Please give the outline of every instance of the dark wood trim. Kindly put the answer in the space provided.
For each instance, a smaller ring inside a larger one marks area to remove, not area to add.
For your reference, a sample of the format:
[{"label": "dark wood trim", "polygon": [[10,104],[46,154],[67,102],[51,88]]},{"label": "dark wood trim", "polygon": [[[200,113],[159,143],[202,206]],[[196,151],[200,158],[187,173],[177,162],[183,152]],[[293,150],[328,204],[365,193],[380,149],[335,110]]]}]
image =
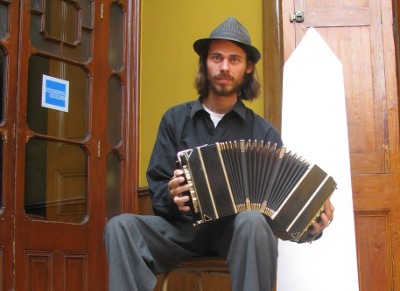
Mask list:
[{"label": "dark wood trim", "polygon": [[149,189],[146,185],[146,187],[141,187],[137,189],[137,198],[139,211],[137,212],[140,214],[146,215],[150,215],[154,214],[152,206],[151,199],[149,191]]},{"label": "dark wood trim", "polygon": [[281,2],[280,0],[275,0],[273,1],[262,1],[263,37],[263,58],[264,72],[263,70],[264,80],[263,84],[264,90],[264,99],[265,101],[264,114],[267,119],[274,124],[279,131],[281,130],[282,96],[283,68],[284,61],[283,52],[283,32],[281,23],[282,19]]},{"label": "dark wood trim", "polygon": [[146,187],[140,187],[137,189],[138,197],[141,197],[146,196],[150,194],[149,191],[149,190],[148,186],[144,186]]},{"label": "dark wood trim", "polygon": [[397,0],[393,0],[393,4],[394,26],[393,25],[394,31],[395,47],[396,57],[397,71],[396,69],[397,74],[397,78],[398,96],[399,94],[398,99],[400,99],[400,48],[400,41],[399,37],[400,27],[400,19],[399,21],[400,13],[400,6]]},{"label": "dark wood trim", "polygon": [[129,7],[127,11],[129,12],[127,24],[127,37],[126,41],[127,57],[127,83],[126,93],[128,97],[125,111],[127,123],[126,129],[126,142],[127,156],[125,176],[125,188],[123,192],[126,194],[123,199],[123,212],[127,212],[140,213],[138,197],[135,192],[138,186],[139,158],[139,127],[140,113],[139,106],[140,90],[139,86],[140,82],[140,30],[141,32],[140,22],[141,14],[140,1],[127,1]]}]

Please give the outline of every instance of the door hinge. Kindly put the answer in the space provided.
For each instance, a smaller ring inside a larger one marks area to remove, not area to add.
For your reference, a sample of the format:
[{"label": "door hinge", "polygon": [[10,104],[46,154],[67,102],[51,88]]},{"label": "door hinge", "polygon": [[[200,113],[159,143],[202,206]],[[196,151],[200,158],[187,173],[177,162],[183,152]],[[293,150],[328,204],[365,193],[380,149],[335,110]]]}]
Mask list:
[{"label": "door hinge", "polygon": [[290,22],[295,22],[299,23],[304,22],[304,12],[302,11],[298,11],[290,13]]},{"label": "door hinge", "polygon": [[101,152],[101,143],[102,142],[98,141],[97,148],[97,157],[100,158]]},{"label": "door hinge", "polygon": [[103,19],[104,13],[104,4],[102,1],[100,9],[100,18]]}]

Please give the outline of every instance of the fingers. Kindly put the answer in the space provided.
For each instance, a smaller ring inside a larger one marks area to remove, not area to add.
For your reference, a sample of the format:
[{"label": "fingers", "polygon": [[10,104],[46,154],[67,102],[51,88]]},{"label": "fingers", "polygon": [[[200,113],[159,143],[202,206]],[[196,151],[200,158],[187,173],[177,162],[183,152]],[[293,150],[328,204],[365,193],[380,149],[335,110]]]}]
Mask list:
[{"label": "fingers", "polygon": [[175,196],[179,195],[182,191],[180,192],[176,191],[178,190],[176,189],[180,187],[183,182],[184,184],[185,178],[181,175],[183,175],[183,171],[181,170],[175,170],[174,173],[174,175],[169,182],[168,185],[170,189],[171,194],[174,196]]},{"label": "fingers", "polygon": [[182,197],[177,196],[173,198],[174,201],[180,211],[185,212],[190,211],[190,207],[184,204],[189,201],[190,197],[188,196],[180,196]]},{"label": "fingers", "polygon": [[334,207],[330,200],[328,200],[324,207],[324,212],[326,215],[330,223],[333,219],[334,215]]},{"label": "fingers", "polygon": [[181,175],[183,175],[183,171],[179,169],[178,169],[174,171],[174,175],[171,179],[168,184],[170,191],[170,193],[173,198],[174,203],[177,205],[179,210],[185,212],[190,210],[190,207],[185,205],[185,203],[189,201],[190,197],[186,195],[187,196],[184,196],[180,195],[184,192],[189,191],[189,185],[185,184],[182,184],[185,182],[185,178]]},{"label": "fingers", "polygon": [[322,232],[325,228],[329,226],[333,219],[334,215],[334,207],[330,200],[329,199],[325,205],[324,204],[324,209],[321,213],[319,219],[313,223],[313,228],[311,232],[312,234],[316,234]]}]

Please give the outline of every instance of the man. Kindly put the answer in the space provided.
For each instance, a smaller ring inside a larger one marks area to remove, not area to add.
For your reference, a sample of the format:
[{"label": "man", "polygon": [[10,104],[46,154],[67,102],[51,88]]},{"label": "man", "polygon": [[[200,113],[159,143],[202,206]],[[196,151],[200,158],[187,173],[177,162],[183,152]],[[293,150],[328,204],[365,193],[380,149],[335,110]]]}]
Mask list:
[{"label": "man", "polygon": [[[153,290],[156,283],[155,275],[168,271],[186,258],[193,256],[203,256],[212,254],[225,257],[231,274],[232,289],[237,291],[250,290],[272,290],[275,281],[277,262],[277,249],[275,237],[264,215],[257,211],[245,211],[210,222],[195,226],[189,214],[188,197],[180,194],[189,190],[189,186],[185,183],[182,170],[176,169],[176,155],[179,151],[221,141],[248,139],[282,144],[281,138],[273,126],[244,105],[242,100],[254,100],[260,94],[260,84],[255,78],[255,65],[260,58],[260,53],[251,43],[247,30],[234,18],[230,17],[215,29],[208,38],[198,40],[194,44],[194,49],[199,55],[199,71],[195,81],[199,96],[197,100],[176,106],[168,110],[162,118],[147,173],[155,216],[145,216],[125,214],[113,218],[107,225],[105,232],[105,239],[110,269],[109,278],[110,290]],[[314,223],[305,241],[310,241],[320,236],[323,230],[333,218],[334,207],[328,201],[319,221]]]}]

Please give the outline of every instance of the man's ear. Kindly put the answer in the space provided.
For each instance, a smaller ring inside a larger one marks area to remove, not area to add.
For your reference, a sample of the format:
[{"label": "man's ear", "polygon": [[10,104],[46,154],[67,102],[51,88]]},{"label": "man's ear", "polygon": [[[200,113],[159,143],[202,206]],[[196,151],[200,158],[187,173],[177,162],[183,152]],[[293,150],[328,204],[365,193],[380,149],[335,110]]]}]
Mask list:
[{"label": "man's ear", "polygon": [[247,64],[246,73],[249,74],[253,72],[254,68],[254,64],[252,62],[248,61]]}]

